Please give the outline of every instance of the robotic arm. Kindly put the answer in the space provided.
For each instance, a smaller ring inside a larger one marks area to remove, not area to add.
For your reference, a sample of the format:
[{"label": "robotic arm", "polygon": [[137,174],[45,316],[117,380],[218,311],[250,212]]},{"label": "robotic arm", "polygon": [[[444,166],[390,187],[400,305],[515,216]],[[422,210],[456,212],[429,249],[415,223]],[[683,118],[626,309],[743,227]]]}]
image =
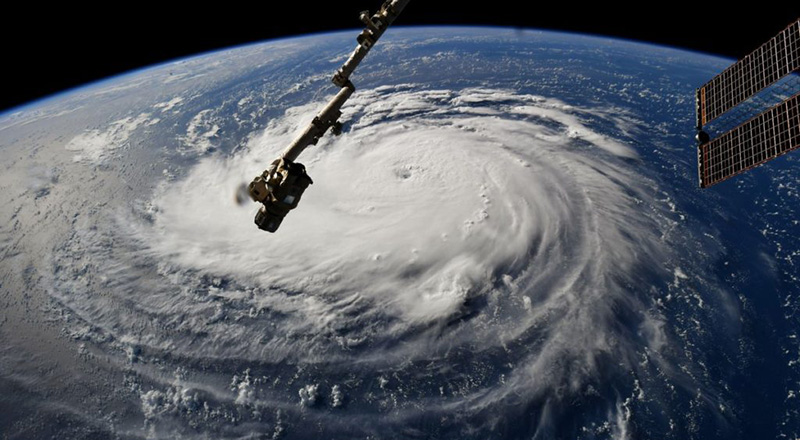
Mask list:
[{"label": "robotic arm", "polygon": [[304,191],[312,182],[303,165],[295,161],[305,148],[316,144],[329,128],[336,135],[341,134],[341,124],[338,120],[341,115],[341,108],[356,89],[350,80],[350,76],[372,47],[405,7],[410,0],[386,0],[379,11],[370,16],[368,11],[361,12],[360,19],[366,26],[357,38],[358,45],[348,59],[334,75],[332,81],[341,89],[316,116],[303,133],[294,140],[271,165],[271,166],[249,184],[248,193],[253,200],[262,204],[255,218],[256,225],[261,229],[270,232],[275,232],[288,212],[296,207]]}]

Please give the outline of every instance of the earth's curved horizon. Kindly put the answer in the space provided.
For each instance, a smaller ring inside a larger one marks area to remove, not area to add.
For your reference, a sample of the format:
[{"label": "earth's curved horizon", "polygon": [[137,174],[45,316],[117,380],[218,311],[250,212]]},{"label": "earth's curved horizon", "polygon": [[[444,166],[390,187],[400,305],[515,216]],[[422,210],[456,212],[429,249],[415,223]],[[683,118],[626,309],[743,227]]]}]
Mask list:
[{"label": "earth's curved horizon", "polygon": [[[210,50],[147,65],[65,89],[46,96],[39,97],[18,105],[0,110],[0,117],[33,109],[59,99],[68,95],[78,93],[85,90],[100,87],[107,83],[123,80],[128,77],[137,75],[153,69],[158,69],[179,62],[250,47],[287,41],[319,37],[345,36],[357,34],[361,29],[355,27],[350,29],[344,29],[328,32],[323,31],[314,33],[290,35],[254,42],[239,44],[228,47]],[[650,47],[656,47],[714,59],[719,62],[732,64],[736,59],[716,53],[699,51],[685,47],[654,43],[643,40],[630,39],[599,34],[532,28],[522,28],[487,25],[414,25],[410,26],[399,24],[392,25],[392,31],[436,29],[486,29],[490,31],[529,33],[570,36],[603,40],[610,40]]]},{"label": "earth's curved horizon", "polygon": [[9,438],[407,438],[480,439],[793,438],[800,435],[800,328],[798,164],[791,154],[709,190],[697,189],[693,132],[693,90],[733,60],[661,46],[576,34],[484,27],[400,27],[391,29],[352,76],[357,91],[343,109],[344,134],[326,137],[300,157],[315,182],[275,235],[260,232],[251,221],[257,205],[235,203],[235,189],[265,168],[335,91],[329,79],[355,45],[350,31],[280,39],[205,54],[139,70],[0,113],[0,306],[0,432]]}]

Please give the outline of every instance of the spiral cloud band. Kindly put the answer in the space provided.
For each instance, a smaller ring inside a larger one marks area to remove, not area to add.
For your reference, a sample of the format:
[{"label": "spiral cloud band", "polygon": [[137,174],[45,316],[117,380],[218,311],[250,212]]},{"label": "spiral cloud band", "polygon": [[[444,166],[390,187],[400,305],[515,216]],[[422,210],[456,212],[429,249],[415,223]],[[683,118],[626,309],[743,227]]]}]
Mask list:
[{"label": "spiral cloud band", "polygon": [[[492,89],[426,90],[412,84],[359,91],[345,110],[345,133],[326,137],[301,157],[315,183],[307,190],[298,209],[289,214],[277,234],[260,233],[252,223],[256,204],[236,204],[235,189],[262,171],[306,124],[320,102],[290,109],[230,155],[207,155],[180,178],[168,178],[141,209],[141,221],[119,221],[131,251],[124,261],[110,257],[106,271],[134,273],[138,262],[157,261],[160,280],[134,308],[108,309],[102,298],[61,299],[76,309],[94,308],[95,324],[113,329],[117,340],[129,345],[132,360],[163,351],[194,366],[230,360],[251,367],[234,375],[229,389],[204,390],[222,405],[251,408],[261,414],[277,409],[274,424],[298,411],[335,433],[342,420],[333,413],[314,409],[324,405],[360,417],[385,414],[374,424],[396,426],[399,432],[428,417],[466,430],[477,416],[502,429],[503,418],[515,411],[536,416],[529,422],[544,436],[579,398],[591,408],[595,399],[614,402],[593,415],[609,421],[602,428],[622,439],[629,435],[630,402],[642,381],[660,382],[666,396],[674,383],[695,393],[693,375],[680,367],[680,354],[667,350],[671,336],[658,305],[661,295],[691,274],[691,268],[677,267],[666,230],[673,226],[674,207],[662,201],[633,148],[616,139],[637,124],[618,109],[577,109],[554,99]],[[189,380],[167,380],[168,391],[142,390],[143,411],[150,419],[165,416],[170,408],[196,405]],[[142,315],[160,322],[171,331],[141,331]],[[278,365],[296,365],[294,377],[275,372]],[[717,399],[711,389],[699,393],[705,402]],[[117,295],[139,295],[142,290],[133,288]],[[446,422],[435,417],[460,414]]]},{"label": "spiral cloud band", "polygon": [[[361,92],[354,105],[357,116],[347,135],[328,139],[307,155],[306,164],[316,183],[303,199],[302,208],[290,214],[278,235],[258,235],[251,227],[254,205],[236,206],[231,189],[259,172],[296,133],[317,105],[291,110],[233,159],[211,158],[198,165],[186,179],[170,186],[153,202],[156,212],[151,249],[186,267],[242,278],[283,291],[304,293],[288,301],[283,292],[274,303],[263,297],[257,299],[302,319],[309,334],[320,334],[341,319],[341,308],[365,307],[357,319],[369,321],[362,313],[380,315],[381,331],[367,326],[357,331],[356,341],[395,338],[417,327],[454,319],[472,297],[498,296],[497,303],[511,310],[531,309],[518,325],[523,328],[543,309],[531,305],[575,289],[575,283],[599,283],[606,289],[610,272],[623,273],[639,263],[655,230],[647,228],[646,220],[627,217],[635,198],[625,192],[633,187],[630,172],[619,168],[618,158],[636,158],[635,151],[587,128],[568,107],[556,101],[493,90],[419,91],[404,87]],[[520,331],[516,326],[493,328],[501,333]],[[309,347],[304,347],[292,356],[304,356]]]}]

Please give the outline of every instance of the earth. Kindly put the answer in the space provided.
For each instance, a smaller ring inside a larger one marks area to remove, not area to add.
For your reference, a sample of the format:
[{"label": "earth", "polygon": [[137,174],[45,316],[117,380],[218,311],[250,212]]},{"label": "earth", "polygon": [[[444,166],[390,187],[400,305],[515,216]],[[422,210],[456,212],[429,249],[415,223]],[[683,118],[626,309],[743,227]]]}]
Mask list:
[{"label": "earth", "polygon": [[237,187],[261,173],[336,91],[329,79],[355,46],[354,31],[279,40],[183,59],[97,83],[0,114],[0,438],[546,439],[792,439],[800,437],[800,193],[798,156],[789,155],[705,191],[697,187],[693,91],[733,60],[652,45],[586,36],[508,28],[391,28],[352,77],[357,91],[343,109],[343,134],[326,137],[299,158],[315,181],[275,235],[263,233],[252,223],[257,204],[236,202]]}]

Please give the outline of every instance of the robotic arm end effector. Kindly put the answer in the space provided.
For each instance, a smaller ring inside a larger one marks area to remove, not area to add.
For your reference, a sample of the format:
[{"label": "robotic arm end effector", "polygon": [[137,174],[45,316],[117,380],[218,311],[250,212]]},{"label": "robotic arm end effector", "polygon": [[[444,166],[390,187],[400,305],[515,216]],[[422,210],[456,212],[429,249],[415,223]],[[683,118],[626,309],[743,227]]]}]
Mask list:
[{"label": "robotic arm end effector", "polygon": [[255,216],[255,223],[260,229],[270,232],[275,232],[288,212],[296,208],[305,189],[313,182],[306,172],[304,165],[280,157],[272,163],[271,167],[255,178],[248,187],[248,192],[252,200],[263,204]]}]

